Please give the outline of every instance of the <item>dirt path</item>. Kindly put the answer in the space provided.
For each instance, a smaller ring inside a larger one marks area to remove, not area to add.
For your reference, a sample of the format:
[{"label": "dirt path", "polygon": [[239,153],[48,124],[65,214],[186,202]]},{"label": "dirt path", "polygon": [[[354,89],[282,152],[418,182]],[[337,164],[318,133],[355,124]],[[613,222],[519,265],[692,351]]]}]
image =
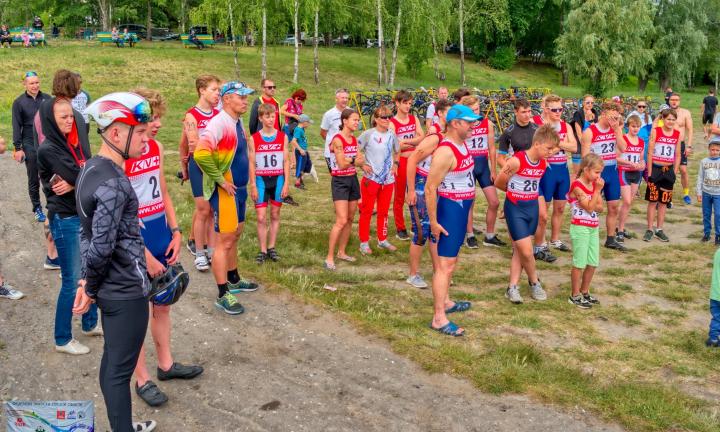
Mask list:
[{"label": "dirt path", "polygon": [[[211,301],[215,288],[211,276],[192,271],[192,289],[173,310],[173,343],[176,360],[203,364],[207,372],[192,382],[161,382],[171,401],[159,410],[149,409],[135,396],[134,409],[137,418],[153,418],[159,422],[159,431],[355,431],[364,430],[537,431],[552,430],[575,431],[617,431],[621,428],[601,424],[579,408],[569,413],[515,396],[496,397],[483,394],[467,382],[444,375],[430,375],[409,361],[391,352],[384,341],[357,334],[350,325],[338,318],[285,295],[261,291],[240,297],[248,313],[234,318],[215,311]],[[25,185],[25,171],[6,154],[0,157],[0,244],[3,250],[2,271],[9,281],[28,295],[23,301],[0,301],[0,399],[91,399],[95,402],[98,431],[108,430],[97,374],[102,348],[102,339],[88,339],[80,334],[78,320],[73,321],[76,338],[92,347],[88,356],[72,357],[54,352],[52,334],[55,301],[60,282],[57,272],[43,271],[42,228],[31,219]],[[155,365],[152,353],[148,365]],[[192,262],[186,254],[183,261]],[[6,421],[0,414],[0,425]]]}]

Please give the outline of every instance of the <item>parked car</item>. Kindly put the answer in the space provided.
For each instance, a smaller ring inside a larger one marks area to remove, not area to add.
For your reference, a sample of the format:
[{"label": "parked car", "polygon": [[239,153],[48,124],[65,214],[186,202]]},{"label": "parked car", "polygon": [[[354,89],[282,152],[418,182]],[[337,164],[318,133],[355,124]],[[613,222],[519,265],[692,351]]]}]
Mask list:
[{"label": "parked car", "polygon": [[[301,40],[304,45],[313,45],[314,43],[314,38],[312,33],[301,32]],[[318,44],[324,44],[325,42],[324,36],[321,32],[318,35]]]},{"label": "parked car", "polygon": [[121,24],[115,27],[122,33],[126,27],[129,33],[135,33],[139,39],[147,39],[147,30],[144,25],[134,24],[129,23],[127,24]]},{"label": "parked car", "polygon": [[332,40],[333,44],[340,45],[350,45],[352,41],[350,35],[345,34],[343,35],[338,37]]},{"label": "parked car", "polygon": [[[460,49],[459,44],[451,43],[453,44],[446,45],[445,48],[445,52],[451,54],[458,54],[460,53]],[[472,49],[466,45],[464,46],[465,50],[465,54],[472,54]]]},{"label": "parked car", "polygon": [[[295,37],[293,34],[289,34],[285,39],[280,42],[284,45],[290,45],[294,46],[296,38]],[[302,40],[298,40],[300,46],[301,45],[303,44]]]},{"label": "parked car", "polygon": [[[379,44],[378,39],[366,39],[366,48],[378,48]],[[385,46],[388,47],[392,46],[393,41],[391,39],[387,39],[386,41],[385,39]]]},{"label": "parked car", "polygon": [[179,39],[179,34],[171,33],[168,28],[158,28],[154,27],[151,29],[152,41],[158,41],[175,40]]}]

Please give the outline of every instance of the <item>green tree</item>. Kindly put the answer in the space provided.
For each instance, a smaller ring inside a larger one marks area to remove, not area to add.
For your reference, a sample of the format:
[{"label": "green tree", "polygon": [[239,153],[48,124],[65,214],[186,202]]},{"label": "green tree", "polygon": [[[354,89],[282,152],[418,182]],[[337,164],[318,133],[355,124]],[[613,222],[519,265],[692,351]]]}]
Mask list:
[{"label": "green tree", "polygon": [[646,69],[652,59],[652,50],[646,46],[646,40],[652,29],[652,10],[647,0],[640,0],[629,2],[621,0],[586,0],[569,13],[565,32],[556,41],[556,51],[555,62],[562,67],[567,67],[570,72],[588,80],[587,90],[598,96],[602,95],[606,88],[617,84],[620,78],[630,74],[636,74]]}]

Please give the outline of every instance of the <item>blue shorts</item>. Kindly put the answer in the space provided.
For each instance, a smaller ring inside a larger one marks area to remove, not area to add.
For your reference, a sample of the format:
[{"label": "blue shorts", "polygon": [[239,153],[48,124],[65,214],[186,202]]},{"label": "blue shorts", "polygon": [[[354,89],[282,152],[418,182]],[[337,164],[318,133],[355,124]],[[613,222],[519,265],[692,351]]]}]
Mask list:
[{"label": "blue shorts", "polygon": [[429,216],[427,210],[424,190],[427,178],[416,173],[415,181],[416,203],[414,206],[409,206],[411,217],[411,223],[413,235],[412,243],[419,246],[424,246],[427,240],[430,236],[430,229]]},{"label": "blue shorts", "polygon": [[582,158],[581,154],[577,153],[573,153],[571,158],[573,164],[580,164],[582,160]]},{"label": "blue shorts", "polygon": [[601,176],[605,183],[603,190],[603,195],[606,201],[615,201],[620,199],[620,181],[618,172],[617,165],[606,165],[603,170]]},{"label": "blue shorts", "polygon": [[221,233],[234,233],[237,229],[239,224],[245,221],[247,190],[246,186],[238,187],[234,196],[230,195],[217,185],[209,201],[213,211],[215,231]]},{"label": "blue shorts", "polygon": [[539,216],[539,205],[537,200],[521,201],[514,203],[507,198],[504,203],[504,212],[509,234],[513,241],[517,241],[529,237],[534,236],[537,229]]},{"label": "blue shorts", "polygon": [[302,156],[296,148],[295,152],[296,164],[295,177],[298,178],[304,173],[310,173],[312,168],[312,162],[306,149],[306,155]]},{"label": "blue shorts", "polygon": [[545,173],[540,180],[540,191],[546,202],[551,202],[553,199],[558,200],[567,200],[567,193],[569,192],[570,182],[570,175],[567,164],[548,164],[548,167]]},{"label": "blue shorts", "polygon": [[254,206],[257,208],[267,207],[268,203],[278,207],[282,205],[283,200],[281,195],[284,184],[284,175],[277,176],[256,176],[256,184],[258,195],[258,199]]},{"label": "blue shorts", "polygon": [[199,197],[203,197],[203,173],[191,155],[188,161],[188,174],[192,192],[193,197],[197,198]]},{"label": "blue shorts", "polygon": [[456,258],[465,240],[466,234],[466,228],[470,210],[474,201],[473,199],[465,200],[454,200],[438,196],[437,207],[437,218],[438,222],[448,233],[448,235],[441,234],[439,239],[437,239],[438,249],[438,256],[450,258]]},{"label": "blue shorts", "polygon": [[493,185],[491,178],[490,172],[489,161],[486,156],[479,156],[474,158],[474,169],[473,173],[475,180],[479,185],[483,189]]},{"label": "blue shorts", "polygon": [[157,214],[140,219],[140,225],[141,233],[145,246],[154,257],[164,265],[166,265],[166,258],[165,253],[172,240],[172,232],[168,226],[165,211]]}]

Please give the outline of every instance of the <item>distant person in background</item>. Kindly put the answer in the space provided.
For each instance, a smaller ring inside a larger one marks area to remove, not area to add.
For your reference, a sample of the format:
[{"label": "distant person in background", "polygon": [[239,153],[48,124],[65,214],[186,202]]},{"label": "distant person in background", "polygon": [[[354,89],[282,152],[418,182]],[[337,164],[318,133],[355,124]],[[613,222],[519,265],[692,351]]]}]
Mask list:
[{"label": "distant person in background", "polygon": [[31,46],[34,47],[39,43],[38,39],[35,33],[34,29],[30,29],[28,33],[28,39]]},{"label": "distant person in background", "polygon": [[35,16],[33,22],[32,28],[35,30],[42,31],[44,26],[44,24],[40,17],[39,16]]},{"label": "distant person in background", "polygon": [[131,34],[129,32],[127,28],[125,28],[123,34],[123,38],[124,42],[130,43],[129,44],[131,48],[134,47],[135,41],[134,36]]},{"label": "distant person in background", "polygon": [[124,45],[124,40],[120,35],[118,29],[115,27],[113,27],[111,33],[111,40],[115,43],[118,48],[122,48]]},{"label": "distant person in background", "polygon": [[195,28],[191,28],[188,38],[189,41],[197,46],[198,49],[202,50],[205,48],[203,43],[201,42],[197,36],[197,34]]},{"label": "distant person in background", "polygon": [[307,98],[307,93],[302,89],[297,89],[292,93],[291,97],[286,100],[284,105],[280,109],[280,115],[285,115],[285,125],[282,131],[289,137],[293,137],[293,133],[296,126],[298,125],[299,117],[303,112],[303,104]]},{"label": "distant person in background", "polygon": [[448,100],[449,92],[447,87],[440,87],[437,92],[438,96],[438,99],[430,104],[427,109],[425,117],[425,126],[428,131],[433,124],[439,124],[439,117],[436,112],[436,105],[437,101]]},{"label": "distant person in background", "polygon": [[671,87],[667,87],[666,89],[665,96],[665,103],[669,105],[670,101],[669,103],[670,98],[673,94],[673,91]]},{"label": "distant person in background", "polygon": [[6,43],[9,49],[10,48],[12,43],[13,39],[8,29],[7,25],[4,25],[0,26],[0,47],[4,48]]},{"label": "distant person in background", "polygon": [[635,111],[633,111],[626,117],[625,122],[626,126],[629,127],[629,119],[634,116],[640,117],[640,129],[636,136],[640,137],[646,145],[649,141],[650,134],[652,130],[653,119],[649,112],[648,103],[642,100],[637,103]]},{"label": "distant person in background", "polygon": [[[597,122],[599,115],[599,113],[594,106],[595,102],[593,95],[586,94],[582,99],[582,103],[578,110],[574,114],[571,123],[573,127],[573,131],[576,138],[579,143],[585,130],[592,124]],[[579,171],[579,167],[581,160],[581,154],[580,152],[572,154],[573,174],[577,175]]]},{"label": "distant person in background", "polygon": [[701,106],[701,115],[704,131],[704,138],[708,139],[710,132],[710,127],[714,120],[717,109],[718,104],[718,100],[715,95],[715,90],[712,88],[710,88],[707,96],[703,100]]},{"label": "distant person in background", "polygon": [[60,31],[55,22],[53,22],[52,25],[52,36],[55,40],[56,39],[59,37],[60,33]]}]

